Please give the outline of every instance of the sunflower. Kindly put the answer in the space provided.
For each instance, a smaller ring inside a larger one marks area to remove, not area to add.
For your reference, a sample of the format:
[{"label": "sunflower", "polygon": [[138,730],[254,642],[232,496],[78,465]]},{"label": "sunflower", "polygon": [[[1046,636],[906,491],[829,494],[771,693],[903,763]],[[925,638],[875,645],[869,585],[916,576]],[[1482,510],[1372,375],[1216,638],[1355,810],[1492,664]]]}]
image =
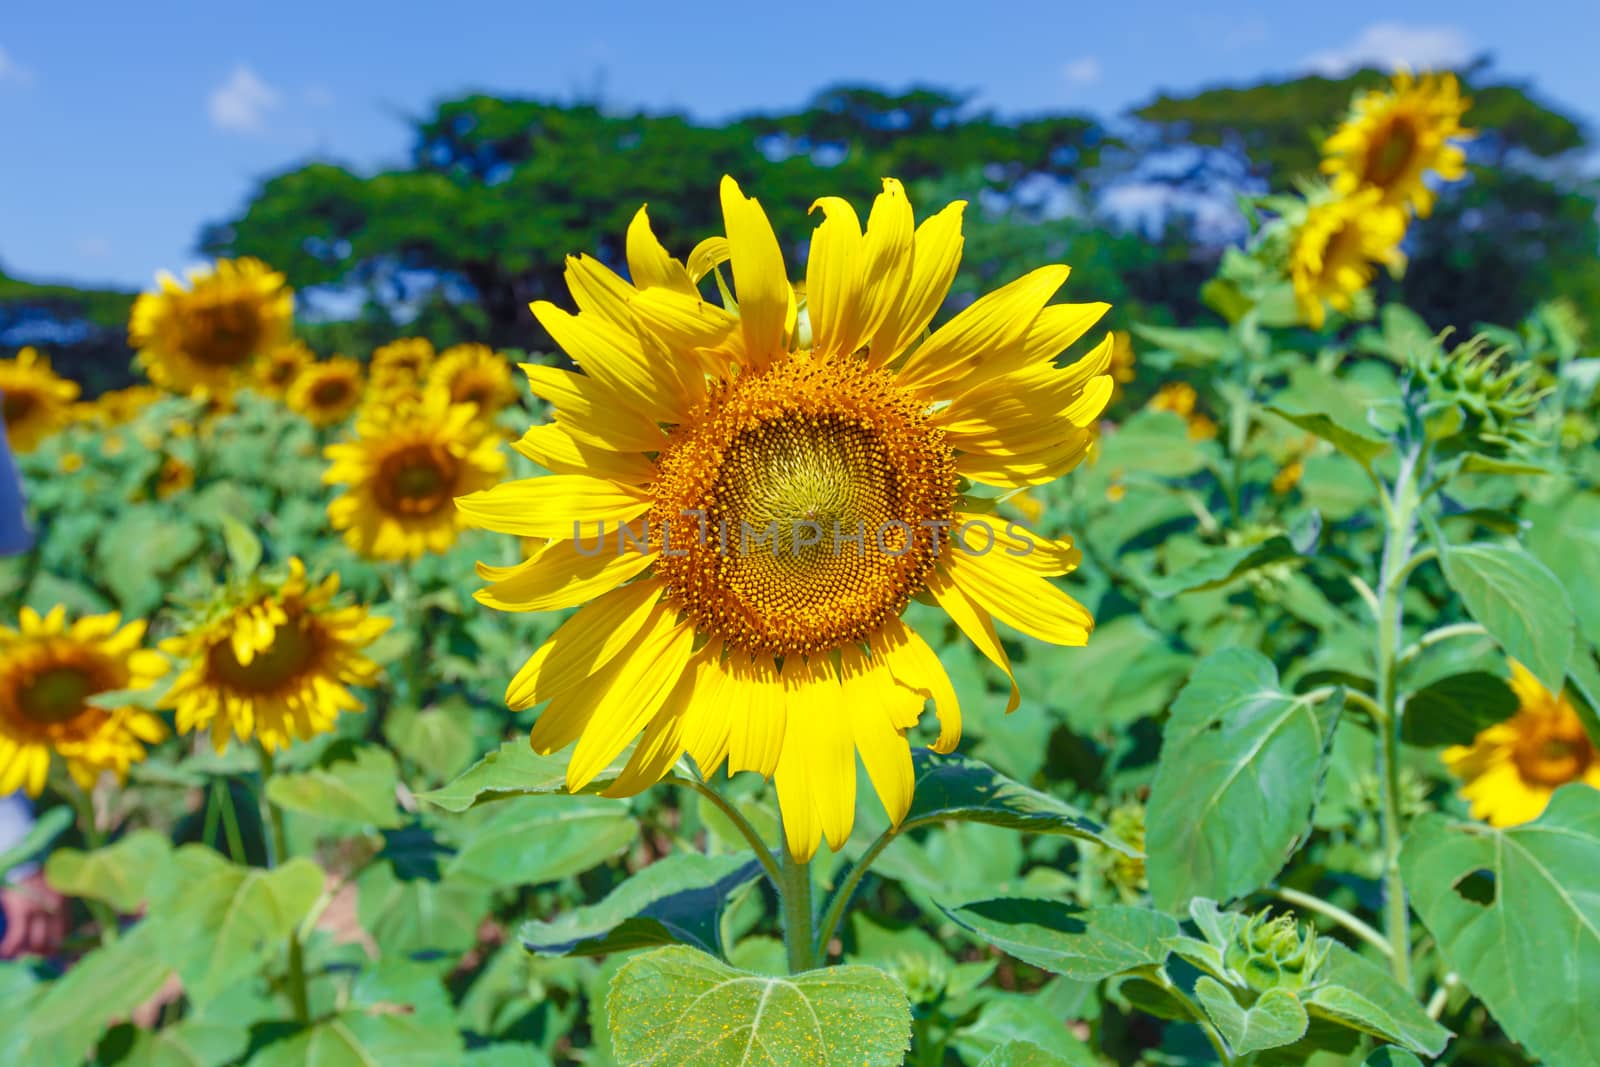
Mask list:
[{"label": "sunflower", "polygon": [[1415,80],[1407,71],[1398,72],[1389,91],[1364,91],[1354,100],[1349,117],[1324,143],[1321,169],[1330,176],[1335,193],[1346,196],[1368,186],[1380,191],[1384,204],[1403,207],[1409,204],[1421,218],[1430,215],[1435,196],[1424,180],[1430,171],[1451,182],[1465,176],[1465,153],[1452,141],[1470,138],[1474,132],[1463,128],[1460,121],[1471,103],[1461,96],[1454,74],[1425,75]]},{"label": "sunflower", "polygon": [[1600,788],[1600,757],[1566,694],[1552,694],[1520,662],[1510,661],[1510,685],[1520,704],[1515,715],[1480,732],[1470,745],[1447,747],[1441,755],[1449,770],[1464,781],[1460,795],[1469,802],[1472,815],[1502,828],[1532,821],[1542,813],[1556,788],[1574,781]]},{"label": "sunflower", "polygon": [[32,452],[45,438],[72,421],[80,386],[53,373],[48,358],[32,347],[24,347],[11,360],[0,360],[0,413],[9,445],[17,453]]},{"label": "sunflower", "polygon": [[1136,379],[1136,358],[1129,332],[1119,330],[1112,333],[1112,353],[1109,371],[1113,381],[1112,403],[1120,398],[1126,385]]},{"label": "sunflower", "polygon": [[154,488],[156,497],[163,500],[168,499],[192,487],[195,479],[193,466],[177,455],[168,454],[164,458],[156,476]]},{"label": "sunflower", "polygon": [[1198,395],[1193,386],[1185,382],[1172,382],[1163,385],[1146,405],[1148,410],[1169,412],[1179,415],[1185,422],[1190,440],[1210,440],[1217,436],[1217,426],[1213,420],[1197,410]]},{"label": "sunflower", "polygon": [[310,363],[297,375],[288,391],[286,402],[290,409],[299,413],[316,427],[327,427],[343,421],[361,404],[364,391],[361,366],[357,361],[337,356],[326,360]]},{"label": "sunflower", "polygon": [[314,586],[308,582],[303,562],[291,557],[285,580],[271,583],[259,577],[235,591],[189,632],[162,642],[161,648],[180,662],[182,669],[162,704],[175,710],[177,727],[183,733],[208,729],[214,749],[221,754],[232,738],[247,742],[254,736],[269,752],[331,730],[340,712],[362,709],[361,701],[351,694],[348,687],[375,685],[381,671],[362,651],[390,627],[390,619],[371,616],[363,605],[335,606],[339,580],[334,574]]},{"label": "sunflower", "polygon": [[315,361],[315,356],[302,340],[292,339],[271,349],[256,365],[254,371],[254,385],[257,391],[266,396],[274,398],[285,398],[290,388],[298,376]]},{"label": "sunflower", "polygon": [[380,347],[373,352],[370,364],[369,374],[375,393],[374,398],[396,390],[406,392],[420,389],[436,359],[434,347],[427,338],[414,337],[401,339]]},{"label": "sunflower", "polygon": [[59,605],[42,617],[28,606],[21,609],[18,629],[0,626],[0,795],[20,788],[37,797],[46,784],[52,753],[60,756],[72,778],[87,790],[107,770],[124,782],[130,765],[145,758],[145,745],[162,741],[168,734],[160,718],[131,705],[106,709],[87,702],[93,694],[149,688],[166,673],[167,663],[160,654],[140,647],[146,629],[143,620],[121,625],[117,613],[82,618],[68,626],[65,607]]},{"label": "sunflower", "polygon": [[1346,313],[1353,307],[1352,297],[1372,283],[1375,265],[1385,265],[1393,274],[1404,265],[1404,256],[1399,247],[1407,226],[1403,211],[1385,204],[1380,190],[1367,187],[1351,195],[1309,204],[1304,219],[1294,233],[1290,255],[1290,272],[1296,299],[1306,323],[1319,330],[1325,321],[1325,304]]},{"label": "sunflower", "polygon": [[136,419],[150,406],[168,395],[162,390],[149,384],[139,384],[116,390],[106,391],[89,403],[78,405],[79,421],[104,427],[123,425]]},{"label": "sunflower", "polygon": [[199,397],[225,396],[248,381],[254,359],[285,341],[292,317],[294,297],[283,276],[254,258],[216,261],[215,268],[190,271],[188,289],[168,273],[158,275],[159,291],[140,294],[132,309],[128,343],[138,351],[138,360],[155,383],[171,391]]},{"label": "sunflower", "polygon": [[[1093,623],[1088,611],[1046,579],[1074,569],[1080,554],[1070,546],[990,521],[994,499],[966,493],[966,485],[1013,489],[1047,483],[1080,462],[1111,391],[1109,339],[1065,368],[1054,361],[1105,313],[1106,304],[1047,305],[1069,268],[1045,266],[975,302],[925,337],[960,262],[962,201],[916,225],[900,182],[886,180],[865,229],[846,200],[823,197],[806,273],[810,345],[796,345],[798,312],[777,239],[762,208],[725,177],[720,194],[727,235],[709,238],[681,263],[659,245],[641,208],[625,237],[631,284],[588,256],[568,260],[567,281],[581,314],[537,302],[535,316],[586,373],[526,365],[533,392],[553,405],[555,422],[531,428],[515,448],[553,473],[463,497],[456,504],[475,526],[550,542],[520,566],[479,569],[490,583],[476,598],[495,609],[527,612],[583,605],[511,680],[506,701],[515,710],[550,701],[532,729],[531,745],[544,754],[576,742],[565,776],[569,789],[583,789],[643,731],[612,793],[635,793],[657,780],[687,751],[707,776],[723,765],[775,777],[789,850],[805,861],[825,838],[837,851],[853,828],[857,752],[892,820],[903,818],[913,794],[909,731],[931,698],[941,725],[934,748],[949,753],[960,739],[960,708],[937,654],[900,617],[912,597],[931,597],[1002,671],[1011,671],[993,619],[1055,644],[1084,645]],[[699,283],[730,260],[738,311],[701,300]]]},{"label": "sunflower", "polygon": [[347,543],[365,556],[382,559],[416,558],[427,552],[446,552],[455,542],[465,521],[452,505],[453,497],[492,486],[506,467],[497,433],[476,420],[476,409],[466,404],[451,404],[447,393],[435,388],[416,398],[368,405],[357,420],[357,439],[325,448],[330,464],[323,481],[350,487],[329,505],[328,514],[334,529],[343,531]]},{"label": "sunflower", "polygon": [[491,420],[502,409],[516,400],[518,394],[508,362],[488,346],[480,344],[461,344],[445,350],[428,371],[427,382],[430,387],[439,388],[447,392],[452,402],[470,404],[476,408],[480,420]]}]

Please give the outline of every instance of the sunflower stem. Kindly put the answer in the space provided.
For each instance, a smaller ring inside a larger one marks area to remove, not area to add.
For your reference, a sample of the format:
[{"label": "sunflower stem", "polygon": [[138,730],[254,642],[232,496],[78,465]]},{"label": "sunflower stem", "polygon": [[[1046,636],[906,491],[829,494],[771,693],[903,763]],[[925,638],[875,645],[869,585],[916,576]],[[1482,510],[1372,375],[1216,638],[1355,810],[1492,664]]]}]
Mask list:
[{"label": "sunflower stem", "polygon": [[[246,852],[235,808],[233,802],[230,784],[227,780],[218,778],[212,780],[212,802],[219,815],[229,852],[229,858],[236,863],[246,863]],[[212,839],[209,831],[206,837],[207,843]],[[208,812],[208,826],[210,821]]]},{"label": "sunflower stem", "polygon": [[[106,837],[98,826],[92,795],[74,780],[69,778],[64,781],[63,791],[77,814],[86,843],[91,850],[98,850],[106,844]],[[99,938],[102,945],[108,945],[116,941],[120,934],[120,925],[116,912],[104,901],[83,897],[84,902],[99,928]]]},{"label": "sunflower stem", "polygon": [[[261,764],[262,788],[261,799],[270,834],[269,868],[276,867],[288,857],[286,824],[282,810],[268,798],[267,784],[275,772],[274,756],[265,746],[258,744]],[[306,973],[302,946],[297,929],[291,929],[287,939],[288,977],[288,990],[295,1020],[302,1024],[310,1023],[310,1015]]]},{"label": "sunflower stem", "polygon": [[779,891],[782,914],[784,939],[790,974],[798,974],[812,969],[816,966],[815,919],[812,900],[812,882],[809,862],[800,862],[794,858],[785,842],[781,853]]}]

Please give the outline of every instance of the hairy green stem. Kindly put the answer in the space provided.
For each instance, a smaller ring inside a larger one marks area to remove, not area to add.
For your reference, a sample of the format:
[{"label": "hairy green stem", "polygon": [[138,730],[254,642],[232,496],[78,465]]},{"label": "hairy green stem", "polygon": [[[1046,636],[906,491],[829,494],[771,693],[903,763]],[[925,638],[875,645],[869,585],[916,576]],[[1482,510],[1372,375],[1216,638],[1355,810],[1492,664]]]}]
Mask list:
[{"label": "hairy green stem", "polygon": [[1229,1051],[1228,1046],[1201,1007],[1180,987],[1171,981],[1161,967],[1151,967],[1140,972],[1182,1004],[1192,1019],[1200,1028],[1212,1046],[1220,1062],[1227,1067],[1234,1067],[1236,1061]]},{"label": "hairy green stem", "polygon": [[898,829],[892,828],[879,836],[854,864],[844,879],[833,893],[820,924],[817,941],[820,957],[826,959],[827,947],[833,939],[859,884],[875,860],[897,835]]},{"label": "hairy green stem", "polygon": [[799,862],[791,855],[786,842],[781,852],[779,891],[782,912],[783,932],[790,974],[797,974],[813,969],[817,964],[811,875],[809,862]]},{"label": "hairy green stem", "polygon": [[[267,785],[275,771],[274,759],[271,752],[261,744],[258,748],[261,764],[262,788],[261,799],[270,833],[270,852],[267,865],[274,868],[288,858],[287,832],[283,811],[267,797]],[[310,1022],[310,1015],[306,973],[303,950],[298,930],[290,930],[287,941],[288,973],[288,992],[296,1021],[305,1024]]]},{"label": "hairy green stem", "polygon": [[[97,823],[92,796],[69,777],[64,783],[63,790],[77,814],[86,843],[92,851],[105,846],[106,838]],[[104,901],[83,897],[85,904],[99,927],[99,937],[102,945],[108,945],[116,941],[120,934],[120,924],[115,910]]]},{"label": "hairy green stem", "polygon": [[731,821],[750,846],[774,887],[781,891],[783,876],[771,850],[748,820],[722,796],[701,779],[684,775],[671,777],[668,781],[687,786],[706,798],[726,817]]},{"label": "hairy green stem", "polygon": [[[225,779],[213,779],[211,790],[213,807],[219,814],[229,853],[229,858],[236,863],[246,863],[246,852],[235,808],[233,802],[230,784]],[[212,836],[209,829],[206,838],[208,844]]]}]

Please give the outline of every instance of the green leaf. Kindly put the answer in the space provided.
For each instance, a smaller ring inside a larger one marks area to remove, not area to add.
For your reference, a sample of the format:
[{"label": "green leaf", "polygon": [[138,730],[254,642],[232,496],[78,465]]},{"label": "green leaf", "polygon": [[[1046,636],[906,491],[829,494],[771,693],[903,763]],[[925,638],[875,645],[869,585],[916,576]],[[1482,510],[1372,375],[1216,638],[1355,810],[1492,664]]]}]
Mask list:
[{"label": "green leaf", "polygon": [[448,779],[462,772],[472,760],[477,748],[465,706],[449,708],[434,708],[406,717],[392,716],[386,727],[386,736],[400,755],[416,764],[436,781]]},{"label": "green leaf", "polygon": [[1192,362],[1211,364],[1237,350],[1237,345],[1229,331],[1212,327],[1190,328],[1163,327],[1135,322],[1131,328],[1136,335],[1161,349],[1172,352]]},{"label": "green leaf", "polygon": [[[1204,468],[1207,453],[1191,438],[1183,418],[1171,412],[1145,410],[1130,416],[1116,430],[1105,437],[1102,461],[1109,471],[1123,470],[1161,477],[1184,477]],[[1183,511],[1183,505],[1175,500],[1178,509]]]},{"label": "green leaf", "polygon": [[1364,1062],[1364,1067],[1424,1067],[1421,1061],[1412,1053],[1404,1049],[1393,1046],[1385,1046],[1378,1049],[1368,1056]]},{"label": "green leaf", "polygon": [[1451,1032],[1428,1016],[1414,996],[1396,982],[1388,971],[1371,962],[1339,943],[1322,939],[1329,947],[1329,956],[1319,976],[1323,984],[1304,1000],[1312,1016],[1365,1032],[1429,1056],[1436,1056],[1443,1050]]},{"label": "green leaf", "polygon": [[374,826],[380,829],[393,829],[403,822],[396,798],[398,771],[394,757],[386,750],[375,745],[335,745],[310,771],[276,774],[266,784],[267,799],[282,808],[323,819]]},{"label": "green leaf", "polygon": [[272,871],[235,865],[204,845],[186,845],[173,852],[165,877],[157,879],[151,886],[149,912],[152,917],[171,920],[172,936],[161,946],[165,958],[178,970],[191,1001],[199,1003],[223,991],[229,985],[257,971],[268,960],[282,951],[288,934],[306,917],[324,889],[324,872],[309,859],[295,858]]},{"label": "green leaf", "polygon": [[1030,1041],[1022,1040],[1010,1040],[995,1048],[978,1063],[977,1067],[1072,1067],[1084,1061],[1065,1058]]},{"label": "green leaf", "polygon": [[460,1033],[451,1025],[429,1024],[406,1015],[343,1013],[290,1037],[267,1045],[248,1061],[248,1067],[431,1067],[460,1062],[464,1051]]},{"label": "green leaf", "polygon": [[240,1026],[194,1019],[186,1019],[154,1031],[138,1030],[128,1054],[115,1062],[118,1067],[226,1067],[239,1061],[249,1046],[249,1031]]},{"label": "green leaf", "polygon": [[1282,691],[1273,663],[1253,650],[1232,647],[1202,659],[1176,700],[1168,721],[1147,812],[1147,873],[1156,905],[1177,912],[1197,895],[1225,901],[1264,886],[1282,867],[1308,827],[1339,708],[1338,700],[1315,703]]},{"label": "green leaf", "polygon": [[470,947],[475,941],[479,924],[490,908],[491,891],[478,885],[400,877],[391,863],[377,863],[361,874],[357,887],[357,906],[360,923],[386,952],[406,955],[425,952],[458,953]]},{"label": "green leaf", "polygon": [[1248,1008],[1241,1007],[1227,988],[1211,977],[1202,975],[1196,982],[1195,993],[1206,1013],[1236,1055],[1242,1055],[1292,1044],[1305,1034],[1309,1024],[1307,1012],[1293,993],[1282,989],[1272,989],[1263,994]]},{"label": "green leaf", "polygon": [[145,899],[152,878],[161,871],[171,855],[171,844],[164,834],[151,830],[138,830],[109,846],[89,852],[63,847],[51,855],[45,865],[46,878],[53,888],[64,894],[102,901],[124,914],[133,913]]},{"label": "green leaf", "polygon": [[240,578],[246,578],[252,575],[261,563],[263,552],[261,541],[249,527],[232,515],[222,514],[217,517],[234,575]]},{"label": "green leaf", "polygon": [[1149,909],[1117,905],[1090,907],[1051,901],[1016,898],[997,898],[943,910],[953,921],[1016,959],[1076,980],[1099,980],[1143,967],[1163,964],[1169,955],[1166,939],[1178,936],[1180,927],[1173,917]]},{"label": "green leaf", "polygon": [[[1573,492],[1563,499],[1552,502],[1528,501],[1523,516],[1528,524],[1526,543],[1529,551],[1548,567],[1568,591],[1600,589],[1600,494]],[[1592,646],[1600,647],[1600,596],[1578,595],[1571,598],[1581,631]]]},{"label": "green leaf", "polygon": [[638,838],[638,825],[624,800],[593,797],[550,797],[530,797],[513,804],[503,805],[485,814],[446,869],[446,877],[468,879],[494,887],[516,887],[554,881],[598,866],[625,851]]},{"label": "green leaf", "polygon": [[1028,1045],[1051,1058],[1047,1059],[1022,1059],[1016,1062],[1030,1065],[1047,1065],[1064,1062],[1072,1067],[1099,1067],[1100,1062],[1089,1048],[1068,1030],[1058,1015],[1036,999],[1008,996],[991,1000],[983,1006],[976,1021],[956,1032],[953,1044],[968,1063],[982,1057],[982,1063],[1009,1046]]},{"label": "green leaf", "polygon": [[1435,680],[1407,697],[1402,725],[1403,740],[1408,744],[1425,747],[1435,747],[1470,743],[1476,734],[1488,726],[1507,719],[1517,710],[1518,700],[1502,677],[1482,671],[1471,671]]},{"label": "green leaf", "polygon": [[915,789],[912,804],[900,827],[901,834],[918,826],[949,820],[976,822],[1028,833],[1063,835],[1090,840],[1137,859],[1139,853],[1110,834],[1104,827],[1065,802],[1012,780],[982,762],[959,755],[941,755],[926,749],[913,749]]},{"label": "green leaf", "polygon": [[1344,427],[1325,414],[1317,413],[1294,413],[1269,405],[1266,410],[1283,418],[1299,428],[1329,442],[1339,451],[1370,470],[1374,461],[1384,455],[1391,447],[1388,442]]},{"label": "green leaf", "polygon": [[[445,810],[459,813],[479,805],[516,796],[570,795],[565,785],[566,759],[560,756],[544,756],[534,752],[525,739],[505,742],[495,751],[489,753],[453,781],[438,789],[418,794],[418,798]],[[598,793],[613,782],[621,766],[602,772],[582,793]]]},{"label": "green leaf", "polygon": [[543,955],[600,955],[658,945],[683,944],[721,955],[721,916],[735,893],[761,875],[759,862],[739,856],[710,857],[687,851],[670,854],[624,881],[598,904],[564,910],[552,921],[530,921],[522,926],[519,937],[530,951]]},{"label": "green leaf", "polygon": [[1594,875],[1600,868],[1600,791],[1580,783],[1558,788],[1545,811],[1535,822],[1503,830],[1429,813],[1413,823],[1402,853],[1402,870],[1414,907],[1437,942],[1442,957],[1484,1003],[1504,1030],[1550,1067],[1588,1067],[1600,1061],[1600,1031],[1594,1026],[1593,1005],[1600,994],[1600,886]]},{"label": "green leaf", "polygon": [[1463,456],[1460,469],[1464,473],[1491,474],[1529,476],[1549,475],[1553,473],[1549,468],[1534,464],[1508,460],[1469,451]]},{"label": "green leaf", "polygon": [[75,817],[71,808],[63,805],[48,809],[36,819],[22,840],[0,854],[0,876],[4,876],[17,866],[30,862],[47,849],[74,821]]},{"label": "green leaf", "polygon": [[1462,545],[1440,545],[1444,575],[1471,615],[1494,637],[1507,654],[1523,663],[1548,688],[1556,692],[1561,686],[1572,645],[1574,619],[1565,587],[1547,568],[1518,545],[1481,543]]},{"label": "green leaf", "polygon": [[899,1067],[909,1046],[911,1019],[906,996],[896,980],[876,968],[857,966],[826,968],[787,978],[740,972],[697,950],[677,945],[642,954],[628,961],[613,978],[607,1003],[616,1061],[623,1067],[674,1067],[681,1064],[716,1067]]},{"label": "green leaf", "polygon": [[1143,583],[1154,596],[1165,598],[1188,591],[1218,588],[1254,570],[1302,557],[1287,537],[1276,535],[1258,544],[1214,549],[1197,562],[1183,568],[1176,573],[1147,577]]}]

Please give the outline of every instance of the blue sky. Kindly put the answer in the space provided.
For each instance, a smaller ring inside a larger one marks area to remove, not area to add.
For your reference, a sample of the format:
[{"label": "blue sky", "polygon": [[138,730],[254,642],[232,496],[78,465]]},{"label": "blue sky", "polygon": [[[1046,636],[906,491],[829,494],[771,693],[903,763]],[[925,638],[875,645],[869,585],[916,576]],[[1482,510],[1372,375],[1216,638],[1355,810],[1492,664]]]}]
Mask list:
[{"label": "blue sky", "polygon": [[1337,4],[1144,2],[1095,5],[1014,0],[999,18],[975,14],[989,5],[932,0],[902,8],[869,3],[665,4],[498,2],[457,5],[333,0],[224,5],[168,2],[65,4],[5,0],[0,37],[0,267],[26,278],[146,286],[156,270],[192,264],[199,227],[239,211],[259,177],[316,156],[368,167],[400,162],[409,145],[404,119],[442,97],[473,90],[568,99],[598,94],[609,106],[684,110],[703,118],[800,105],[817,88],[848,79],[898,88],[920,82],[968,90],[1004,115],[1076,108],[1112,116],[1164,89],[1179,91],[1313,69],[1333,71],[1363,61],[1426,67],[1489,52],[1502,76],[1531,81],[1545,98],[1591,122],[1600,121],[1600,66],[1594,54],[1600,15],[1582,0],[1515,5],[1351,0]]}]

